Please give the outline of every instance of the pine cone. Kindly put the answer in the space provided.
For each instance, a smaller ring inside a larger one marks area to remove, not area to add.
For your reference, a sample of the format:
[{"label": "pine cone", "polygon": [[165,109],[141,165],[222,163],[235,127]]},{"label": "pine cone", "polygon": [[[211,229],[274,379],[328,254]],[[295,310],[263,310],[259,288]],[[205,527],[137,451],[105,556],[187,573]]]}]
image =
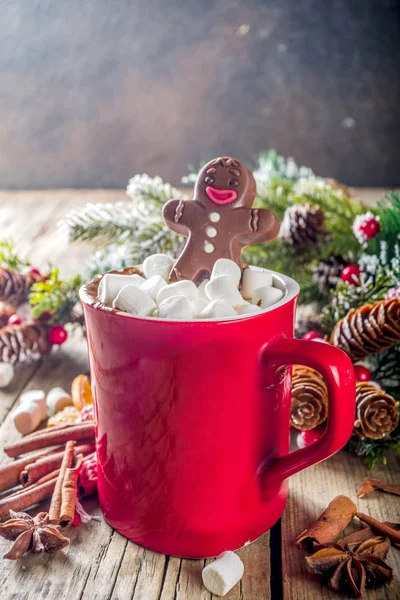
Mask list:
[{"label": "pine cone", "polygon": [[312,269],[313,273],[313,279],[318,285],[321,292],[328,294],[330,290],[334,288],[340,279],[340,275],[344,267],[349,263],[342,258],[343,257],[331,255],[328,259],[322,260]]},{"label": "pine cone", "polygon": [[379,439],[392,432],[398,426],[398,410],[395,400],[389,395],[376,387],[369,382],[357,382],[356,387],[356,419],[354,429],[354,433],[361,437],[367,437],[373,439]]},{"label": "pine cone", "polygon": [[11,316],[16,313],[16,312],[15,308],[8,306],[4,305],[0,307],[0,328],[6,326],[10,317]]},{"label": "pine cone", "polygon": [[7,362],[13,365],[31,362],[38,359],[44,354],[50,353],[51,345],[47,338],[47,329],[38,323],[31,322],[19,325],[11,326],[7,326],[0,329],[0,362]]},{"label": "pine cone", "polygon": [[308,367],[298,365],[293,366],[292,381],[291,404],[291,426],[300,430],[308,430],[313,429],[325,421],[327,417],[328,397],[327,388],[323,377],[316,371]]},{"label": "pine cone", "polygon": [[35,273],[31,273],[23,274],[15,270],[9,269],[0,269],[0,301],[5,302],[12,305],[17,306],[27,300],[31,286],[37,282],[47,280],[47,275],[45,276]]},{"label": "pine cone", "polygon": [[279,237],[283,239],[288,244],[293,246],[299,250],[303,250],[308,246],[317,244],[322,234],[327,233],[324,226],[325,216],[320,207],[313,207],[307,203],[300,205],[294,205],[286,209],[281,225]]},{"label": "pine cone", "polygon": [[357,309],[351,309],[344,318],[335,325],[331,335],[330,343],[346,352],[353,361],[359,360],[372,353],[376,353],[400,341],[400,299],[395,298],[387,301],[381,301],[365,305]]}]

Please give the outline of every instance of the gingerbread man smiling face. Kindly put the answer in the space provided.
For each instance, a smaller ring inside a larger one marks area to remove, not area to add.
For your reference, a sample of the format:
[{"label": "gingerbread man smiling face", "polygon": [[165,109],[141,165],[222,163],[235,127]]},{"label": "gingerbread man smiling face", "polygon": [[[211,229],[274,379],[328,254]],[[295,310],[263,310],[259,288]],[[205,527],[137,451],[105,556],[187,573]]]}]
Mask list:
[{"label": "gingerbread man smiling face", "polygon": [[163,214],[166,223],[174,232],[189,237],[185,247],[171,271],[170,280],[190,279],[197,283],[210,276],[214,263],[220,258],[227,258],[233,260],[240,266],[240,254],[247,245],[266,242],[276,237],[279,231],[279,220],[270,210],[252,208],[256,194],[256,184],[252,173],[236,159],[228,157],[221,157],[211,161],[202,168],[196,181],[193,200],[171,200],[165,204]]}]

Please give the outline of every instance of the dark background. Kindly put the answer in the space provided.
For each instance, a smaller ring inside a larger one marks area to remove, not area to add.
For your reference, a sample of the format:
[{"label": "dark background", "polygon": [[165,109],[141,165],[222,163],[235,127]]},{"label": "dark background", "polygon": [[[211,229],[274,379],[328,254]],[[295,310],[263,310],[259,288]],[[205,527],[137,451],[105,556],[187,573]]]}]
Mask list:
[{"label": "dark background", "polygon": [[96,187],[123,187],[135,172],[158,174],[177,185],[187,166],[224,153],[254,164],[259,151],[272,147],[323,175],[329,175],[353,185],[395,186],[400,183],[400,0],[257,0],[239,1],[219,0],[0,0],[0,188]]}]

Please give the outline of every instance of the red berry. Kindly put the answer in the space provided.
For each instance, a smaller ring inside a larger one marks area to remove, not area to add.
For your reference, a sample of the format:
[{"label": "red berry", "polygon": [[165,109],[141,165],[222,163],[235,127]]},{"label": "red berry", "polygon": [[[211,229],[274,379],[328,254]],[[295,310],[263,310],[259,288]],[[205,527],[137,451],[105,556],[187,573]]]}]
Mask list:
[{"label": "red berry", "polygon": [[8,325],[18,325],[22,323],[22,321],[21,317],[17,314],[14,314],[10,316],[8,320]]},{"label": "red berry", "polygon": [[62,345],[66,340],[68,336],[68,334],[64,327],[60,325],[54,327],[50,330],[48,334],[48,338],[51,343],[55,345]]},{"label": "red berry", "polygon": [[40,276],[41,274],[39,270],[35,268],[31,268],[29,271],[30,274],[32,275],[36,275]]},{"label": "red berry", "polygon": [[357,284],[360,278],[361,271],[359,266],[354,264],[345,267],[342,271],[340,276],[343,281],[353,285]]},{"label": "red berry", "polygon": [[44,322],[48,321],[52,316],[52,313],[48,311],[45,311],[40,315],[39,320],[39,321]]},{"label": "red berry", "polygon": [[300,431],[296,438],[296,442],[299,449],[304,448],[317,441],[321,438],[325,428],[324,424],[314,429],[305,431]]},{"label": "red berry", "polygon": [[303,335],[301,339],[306,340],[322,339],[322,338],[321,334],[316,331],[310,331]]},{"label": "red berry", "polygon": [[371,239],[375,237],[379,231],[380,228],[379,223],[375,218],[367,219],[364,223],[360,224],[359,228],[363,233],[367,239]]},{"label": "red berry", "polygon": [[365,382],[369,381],[372,379],[372,375],[368,368],[365,367],[361,365],[356,365],[354,368],[355,375],[356,379],[356,381]]}]

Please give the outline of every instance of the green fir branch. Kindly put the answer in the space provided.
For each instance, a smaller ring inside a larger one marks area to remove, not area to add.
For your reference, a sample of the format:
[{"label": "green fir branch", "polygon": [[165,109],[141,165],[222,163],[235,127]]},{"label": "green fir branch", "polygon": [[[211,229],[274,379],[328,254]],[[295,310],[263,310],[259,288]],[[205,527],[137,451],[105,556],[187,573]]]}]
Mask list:
[{"label": "green fir branch", "polygon": [[20,270],[26,267],[30,266],[30,263],[22,259],[17,253],[13,242],[9,240],[2,240],[0,243],[0,268],[18,270]]},{"label": "green fir branch", "polygon": [[346,447],[347,450],[363,458],[364,464],[370,469],[372,469],[380,463],[386,466],[388,457],[391,451],[400,454],[400,429],[399,427],[390,435],[377,440],[374,440],[370,438],[359,438],[355,436],[352,437]]},{"label": "green fir branch", "polygon": [[32,307],[32,314],[35,319],[39,319],[44,316],[48,317],[47,322],[61,324],[63,325],[75,321],[74,309],[79,301],[79,290],[83,282],[81,276],[77,274],[65,279],[60,278],[58,269],[52,269],[49,277],[46,281],[35,283],[32,287],[29,297],[29,301]]}]

